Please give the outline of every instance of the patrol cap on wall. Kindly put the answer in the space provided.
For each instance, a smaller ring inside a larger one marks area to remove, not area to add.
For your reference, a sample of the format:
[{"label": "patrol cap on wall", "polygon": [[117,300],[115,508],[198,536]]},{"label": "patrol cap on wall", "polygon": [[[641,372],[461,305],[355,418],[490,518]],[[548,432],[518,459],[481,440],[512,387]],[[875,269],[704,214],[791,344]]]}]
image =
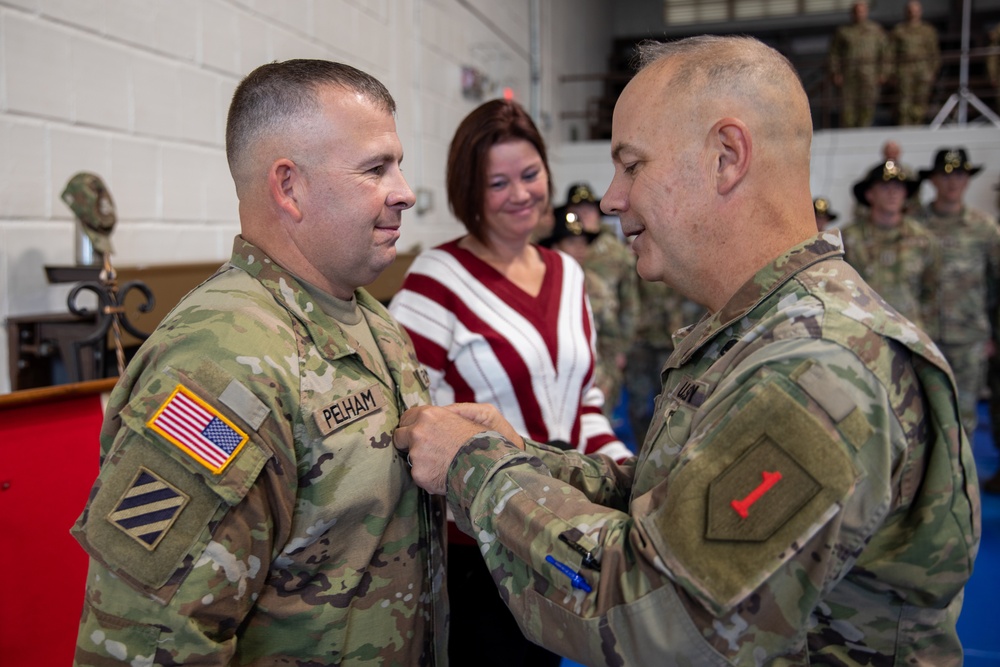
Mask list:
[{"label": "patrol cap on wall", "polygon": [[551,234],[537,243],[542,246],[550,248],[556,243],[564,239],[579,236],[584,237],[588,244],[598,236],[598,232],[589,232],[584,230],[581,222],[576,214],[568,211],[568,204],[554,209],[554,222]]},{"label": "patrol cap on wall", "polygon": [[817,215],[826,215],[829,221],[835,221],[840,215],[833,211],[829,200],[824,197],[818,197],[813,200],[814,212]]},{"label": "patrol cap on wall", "polygon": [[858,203],[868,207],[868,202],[864,197],[870,187],[876,183],[898,181],[906,187],[906,197],[910,198],[917,192],[920,186],[920,181],[914,178],[912,174],[896,162],[890,160],[874,166],[862,180],[854,184],[853,189],[854,196]]},{"label": "patrol cap on wall", "polygon": [[571,185],[568,190],[565,206],[583,203],[590,203],[600,207],[600,198],[596,197],[589,185],[583,182],[579,182]]},{"label": "patrol cap on wall", "polygon": [[973,166],[969,160],[966,150],[960,147],[944,149],[939,149],[935,155],[933,166],[928,170],[920,170],[919,174],[922,179],[929,178],[932,174],[937,173],[949,174],[959,171],[967,172],[971,177],[981,171],[982,166]]},{"label": "patrol cap on wall", "polygon": [[82,225],[85,232],[96,250],[105,254],[111,253],[110,234],[116,222],[116,213],[114,204],[109,191],[100,177],[95,174],[87,172],[79,172],[70,179],[61,195],[64,202],[68,205]]}]

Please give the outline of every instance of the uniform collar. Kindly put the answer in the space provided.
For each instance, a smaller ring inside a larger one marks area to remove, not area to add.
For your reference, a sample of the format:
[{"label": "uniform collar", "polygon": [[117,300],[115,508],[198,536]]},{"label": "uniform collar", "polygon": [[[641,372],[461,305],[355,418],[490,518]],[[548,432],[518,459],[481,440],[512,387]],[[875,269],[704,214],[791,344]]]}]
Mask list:
[{"label": "uniform collar", "polygon": [[[306,330],[324,357],[333,360],[355,353],[357,349],[356,341],[352,344],[353,338],[348,336],[336,319],[327,315],[305,287],[300,279],[276,263],[262,250],[240,236],[235,237],[230,264],[246,272],[260,282],[273,296],[277,302],[287,309]],[[359,307],[385,320],[383,307],[363,289],[357,289],[354,294]]]},{"label": "uniform collar", "polygon": [[754,310],[758,305],[804,269],[818,262],[834,257],[843,257],[844,249],[839,230],[829,230],[820,233],[786,251],[770,263],[756,272],[754,276],[740,287],[719,311],[707,315],[681,338],[676,340],[677,348],[668,365],[676,368],[688,362],[691,356],[709,342],[722,330]]}]

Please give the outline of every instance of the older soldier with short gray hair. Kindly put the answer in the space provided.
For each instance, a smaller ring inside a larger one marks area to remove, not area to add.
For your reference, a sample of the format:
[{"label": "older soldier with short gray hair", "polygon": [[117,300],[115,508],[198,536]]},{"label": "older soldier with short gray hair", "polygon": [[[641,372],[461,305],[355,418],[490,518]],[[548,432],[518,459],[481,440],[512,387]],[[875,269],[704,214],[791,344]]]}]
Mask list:
[{"label": "older soldier with short gray hair", "polygon": [[112,394],[101,435],[101,471],[86,508],[73,531],[91,558],[75,661],[77,665],[446,665],[446,599],[443,564],[443,506],[414,485],[406,459],[390,445],[402,411],[428,402],[427,383],[408,338],[380,304],[362,288],[393,262],[402,213],[415,199],[401,172],[402,149],[396,133],[393,98],[377,79],[346,65],[316,59],[267,64],[247,75],[233,96],[227,128],[227,152],[239,202],[242,234],[235,239],[231,260],[178,304],[139,351]]},{"label": "older soldier with short gray hair", "polygon": [[662,280],[710,310],[696,325],[678,332],[649,434],[637,456],[621,464],[524,441],[488,406],[419,407],[405,413],[395,434],[396,445],[409,451],[417,483],[446,497],[456,520],[478,542],[505,600],[530,639],[587,665],[962,664],[956,621],[980,539],[979,498],[971,449],[960,427],[948,364],[929,338],[884,302],[845,261],[838,233],[817,233],[809,188],[811,117],[806,94],[788,60],[755,39],[702,36],[644,48],[645,65],[628,84],[614,109],[612,147],[615,175],[601,203],[634,239],[638,272],[646,280]]}]

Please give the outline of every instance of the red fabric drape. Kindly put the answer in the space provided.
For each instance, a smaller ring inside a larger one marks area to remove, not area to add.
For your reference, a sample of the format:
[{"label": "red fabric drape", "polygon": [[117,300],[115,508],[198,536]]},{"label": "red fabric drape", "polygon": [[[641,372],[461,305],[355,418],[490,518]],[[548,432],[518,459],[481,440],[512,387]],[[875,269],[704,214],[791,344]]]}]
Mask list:
[{"label": "red fabric drape", "polygon": [[87,565],[86,554],[68,532],[83,508],[99,468],[99,433],[103,416],[99,393],[29,404],[0,411],[0,569],[5,581],[0,597],[0,663],[5,667],[27,667],[71,665],[84,593]]}]

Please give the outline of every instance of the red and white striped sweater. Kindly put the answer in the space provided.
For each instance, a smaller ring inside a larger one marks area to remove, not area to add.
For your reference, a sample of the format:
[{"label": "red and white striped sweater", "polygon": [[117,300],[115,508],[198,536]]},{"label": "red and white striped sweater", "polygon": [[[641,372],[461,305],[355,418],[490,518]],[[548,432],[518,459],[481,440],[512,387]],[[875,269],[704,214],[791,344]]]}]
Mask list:
[{"label": "red and white striped sweater", "polygon": [[456,240],[420,254],[411,266],[401,288],[390,303],[390,311],[412,337],[418,358],[430,374],[432,401],[439,406],[457,402],[493,403],[517,431],[539,442],[564,441],[585,454],[601,453],[620,460],[631,455],[602,413],[603,394],[592,385],[594,369],[594,327],[581,267],[568,256],[541,247],[537,249],[547,269],[539,295],[532,297],[486,263],[459,246]]}]

